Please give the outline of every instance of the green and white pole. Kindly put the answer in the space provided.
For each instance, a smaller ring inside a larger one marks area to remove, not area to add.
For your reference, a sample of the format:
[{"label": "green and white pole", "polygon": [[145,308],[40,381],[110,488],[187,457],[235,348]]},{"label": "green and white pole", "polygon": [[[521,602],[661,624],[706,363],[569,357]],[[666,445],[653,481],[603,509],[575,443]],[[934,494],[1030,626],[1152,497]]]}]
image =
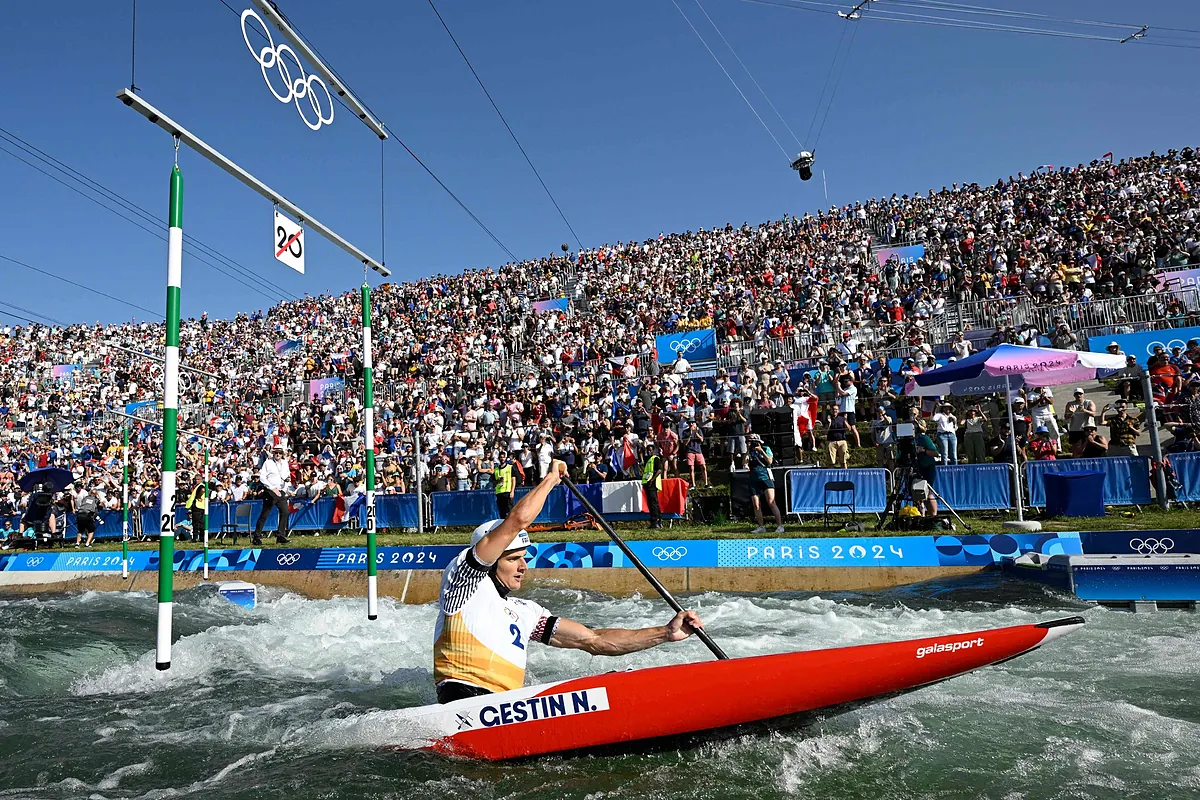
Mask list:
[{"label": "green and white pole", "polygon": [[122,449],[123,457],[122,484],[122,577],[126,580],[129,576],[129,493],[128,468],[129,436],[129,428],[127,424],[123,429],[123,445]]},{"label": "green and white pole", "polygon": [[366,482],[368,609],[368,620],[375,620],[378,616],[377,561],[375,494],[374,412],[370,288],[365,281],[361,288],[361,310],[363,358],[364,404],[363,408]]},{"label": "green and white pole", "polygon": [[[171,664],[176,473],[178,436],[178,392],[182,255],[182,239],[183,180],[177,162],[172,170],[170,182],[166,319],[166,338],[163,401],[163,452],[161,476],[158,607],[156,647],[156,669],[167,670]],[[179,145],[176,139],[176,160]]]},{"label": "green and white pole", "polygon": [[211,502],[209,482],[209,447],[206,443],[204,450],[204,475],[203,479],[204,493],[203,536],[204,559],[203,566],[203,580],[207,581],[209,577],[209,522],[208,518],[210,501]]}]

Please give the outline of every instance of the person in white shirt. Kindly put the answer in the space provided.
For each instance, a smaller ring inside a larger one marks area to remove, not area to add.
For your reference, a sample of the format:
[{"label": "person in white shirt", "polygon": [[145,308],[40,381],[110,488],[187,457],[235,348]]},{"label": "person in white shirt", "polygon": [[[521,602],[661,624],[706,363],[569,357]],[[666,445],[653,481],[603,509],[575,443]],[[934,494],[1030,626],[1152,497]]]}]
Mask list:
[{"label": "person in white shirt", "polygon": [[942,456],[942,464],[958,464],[957,447],[957,437],[958,421],[953,412],[953,405],[947,402],[942,404],[938,412],[933,415],[932,419],[936,426],[936,432]]},{"label": "person in white shirt", "polygon": [[289,520],[288,491],[290,480],[290,469],[285,448],[281,445],[276,445],[272,451],[272,456],[265,459],[259,471],[259,479],[263,488],[262,495],[263,505],[252,535],[252,545],[262,546],[262,534],[265,522],[272,508],[278,509],[278,522],[276,540],[280,545],[290,542],[287,536]]},{"label": "person in white shirt", "polygon": [[839,378],[836,394],[836,402],[838,412],[844,413],[847,426],[847,438],[853,440],[855,447],[861,447],[861,442],[856,426],[856,403],[858,395],[858,390],[851,375],[844,375]]}]

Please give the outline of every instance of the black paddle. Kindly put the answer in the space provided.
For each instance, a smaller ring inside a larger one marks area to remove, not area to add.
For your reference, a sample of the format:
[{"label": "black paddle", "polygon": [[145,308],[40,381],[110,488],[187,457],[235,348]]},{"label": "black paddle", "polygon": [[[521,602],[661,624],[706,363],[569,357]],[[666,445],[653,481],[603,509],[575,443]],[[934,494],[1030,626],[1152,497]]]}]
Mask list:
[{"label": "black paddle", "polygon": [[[599,524],[605,532],[674,611],[678,613],[684,610],[673,596],[645,566],[615,531],[610,524],[591,503],[568,476],[563,475],[561,479]],[[728,656],[708,635],[704,630],[698,628],[694,630],[698,637],[718,659],[727,660]]]}]

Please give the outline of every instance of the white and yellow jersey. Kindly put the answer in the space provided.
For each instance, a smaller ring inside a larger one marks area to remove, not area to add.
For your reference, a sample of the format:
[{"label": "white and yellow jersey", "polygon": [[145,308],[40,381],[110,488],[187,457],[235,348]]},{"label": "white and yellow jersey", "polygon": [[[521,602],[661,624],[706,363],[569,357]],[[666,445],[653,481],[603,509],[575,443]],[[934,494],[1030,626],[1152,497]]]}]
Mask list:
[{"label": "white and yellow jersey", "polygon": [[548,644],[558,624],[558,618],[537,603],[500,595],[488,572],[491,566],[480,563],[472,548],[468,548],[450,563],[443,574],[440,592],[440,607],[435,629],[434,656],[434,676],[435,686],[447,681],[458,681],[498,693],[523,687],[526,668],[526,647],[532,640]]}]

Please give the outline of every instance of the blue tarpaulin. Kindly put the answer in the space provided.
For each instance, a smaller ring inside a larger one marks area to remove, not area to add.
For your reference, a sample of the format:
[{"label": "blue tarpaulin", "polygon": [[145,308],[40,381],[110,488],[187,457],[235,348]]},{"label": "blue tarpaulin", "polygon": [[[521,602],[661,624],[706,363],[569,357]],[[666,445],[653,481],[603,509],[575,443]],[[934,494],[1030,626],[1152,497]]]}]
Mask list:
[{"label": "blue tarpaulin", "polygon": [[[833,481],[852,481],[856,486],[856,511],[876,513],[886,510],[888,491],[886,469],[802,469],[788,471],[791,496],[790,513],[803,514],[819,514],[824,512],[825,483]],[[831,494],[831,501],[849,502],[849,493],[845,494]]]},{"label": "blue tarpaulin", "polygon": [[940,465],[935,472],[934,487],[950,507],[958,511],[967,510],[995,510],[1011,508],[1010,467],[1006,464]]},{"label": "blue tarpaulin", "polygon": [[1047,461],[1032,461],[1025,464],[1028,495],[1028,505],[1036,507],[1046,507],[1044,476],[1048,472],[1096,471],[1105,473],[1104,487],[1105,503],[1112,505],[1143,505],[1151,502],[1149,470],[1150,459],[1143,457],[1121,457],[1074,459]]}]

